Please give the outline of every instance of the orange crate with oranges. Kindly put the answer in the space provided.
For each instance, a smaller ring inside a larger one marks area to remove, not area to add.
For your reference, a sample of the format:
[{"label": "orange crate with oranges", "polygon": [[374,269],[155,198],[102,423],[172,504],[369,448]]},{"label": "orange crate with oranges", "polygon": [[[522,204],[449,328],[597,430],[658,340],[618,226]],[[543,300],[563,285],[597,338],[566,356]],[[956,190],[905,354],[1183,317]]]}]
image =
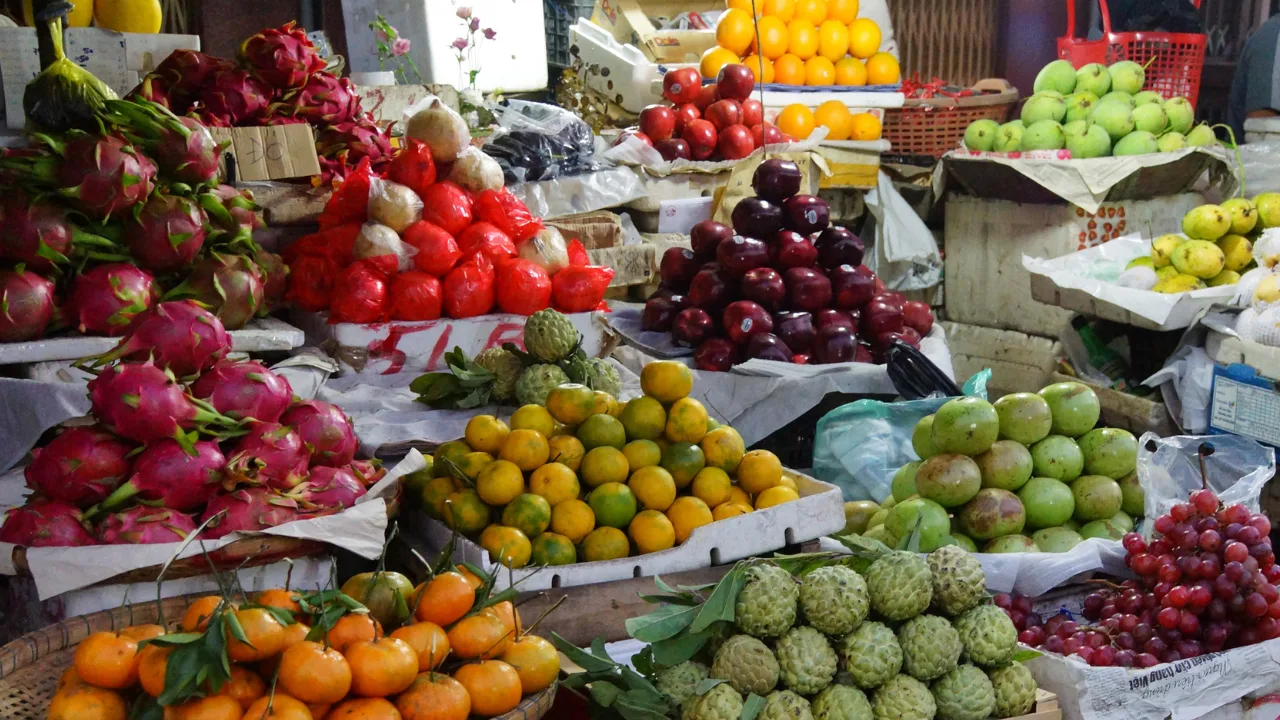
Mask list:
[{"label": "orange crate with oranges", "polygon": [[885,111],[883,125],[883,138],[891,142],[893,154],[930,156],[939,158],[960,145],[967,127],[976,120],[989,119],[1001,123],[1006,122],[1019,99],[1019,92],[1005,79],[986,79],[975,84],[973,96],[959,97],[907,98],[903,107]]}]

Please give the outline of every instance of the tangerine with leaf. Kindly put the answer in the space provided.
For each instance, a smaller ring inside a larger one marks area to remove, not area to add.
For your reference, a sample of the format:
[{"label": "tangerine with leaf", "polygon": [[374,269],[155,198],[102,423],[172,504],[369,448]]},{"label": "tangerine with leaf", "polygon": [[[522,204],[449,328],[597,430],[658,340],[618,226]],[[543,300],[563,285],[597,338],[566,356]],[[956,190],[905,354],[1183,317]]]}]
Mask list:
[{"label": "tangerine with leaf", "polygon": [[242,720],[314,720],[312,713],[306,704],[297,699],[278,691],[271,695],[265,695],[254,702],[243,715]]},{"label": "tangerine with leaf", "polygon": [[305,703],[332,704],[345,698],[352,685],[352,671],[346,658],[337,650],[317,642],[303,641],[285,650],[281,657],[277,676],[279,685],[292,696]]},{"label": "tangerine with leaf", "polygon": [[[266,608],[249,607],[235,610],[226,623],[226,650],[229,658],[236,662],[255,662],[280,654],[286,641],[285,626]],[[238,623],[247,642],[236,638],[233,630],[232,619]]]},{"label": "tangerine with leaf", "polygon": [[471,697],[472,704],[471,713],[481,717],[495,717],[511,711],[519,705],[522,695],[522,685],[518,672],[508,663],[497,660],[487,660],[464,665],[455,672],[454,677],[467,691]]},{"label": "tangerine with leaf", "polygon": [[249,669],[242,666],[232,664],[230,672],[230,679],[225,681],[215,694],[235,699],[240,706],[242,712],[247,711],[257,700],[265,695],[267,691],[266,683],[258,674]]},{"label": "tangerine with leaf", "polygon": [[418,621],[431,622],[442,627],[447,627],[460,619],[470,611],[475,601],[475,589],[461,573],[449,571],[437,575],[429,581],[418,587],[414,616]]},{"label": "tangerine with leaf", "polygon": [[119,633],[102,631],[90,634],[77,646],[73,661],[77,673],[86,683],[100,688],[113,689],[124,689],[132,686],[138,682],[138,642]]},{"label": "tangerine with leaf", "polygon": [[329,646],[344,653],[349,646],[357,642],[374,640],[383,637],[381,625],[366,613],[348,613],[337,620],[326,634]]},{"label": "tangerine with leaf", "polygon": [[199,598],[190,604],[184,614],[179,626],[183,632],[202,632],[207,628],[208,624],[214,613],[222,602],[222,597],[212,595]]},{"label": "tangerine with leaf", "polygon": [[400,693],[411,685],[418,674],[419,656],[409,644],[396,638],[387,637],[378,640],[357,642],[350,646],[344,653],[351,669],[352,680],[351,693],[365,697],[386,697]]},{"label": "tangerine with leaf", "polygon": [[472,705],[471,697],[467,689],[455,679],[442,673],[428,672],[418,676],[408,689],[397,698],[396,706],[404,720],[467,720],[471,713]]},{"label": "tangerine with leaf", "polygon": [[447,634],[440,626],[430,622],[419,622],[399,628],[390,634],[391,637],[404,641],[413,648],[419,659],[419,672],[427,672],[437,669],[451,652]]}]

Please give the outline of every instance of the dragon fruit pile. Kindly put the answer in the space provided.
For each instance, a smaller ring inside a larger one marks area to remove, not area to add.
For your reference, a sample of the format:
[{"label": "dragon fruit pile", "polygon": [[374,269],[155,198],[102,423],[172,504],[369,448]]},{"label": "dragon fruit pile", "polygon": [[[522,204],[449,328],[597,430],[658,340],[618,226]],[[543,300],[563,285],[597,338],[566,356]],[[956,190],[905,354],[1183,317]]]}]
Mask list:
[{"label": "dragon fruit pile", "polygon": [[304,518],[337,512],[353,505],[385,472],[373,461],[354,460],[357,444],[350,419],[338,408],[325,402],[295,400],[289,382],[256,361],[226,359],[232,343],[223,324],[216,316],[191,301],[161,302],[145,312],[116,348],[94,361],[102,368],[88,386],[94,424],[66,428],[44,447],[36,449],[24,475],[34,493],[26,505],[11,510],[0,527],[0,541],[31,547],[180,542],[203,522],[220,514],[201,534],[215,539],[235,531],[252,532]]},{"label": "dragon fruit pile", "polygon": [[323,182],[342,178],[363,158],[368,157],[377,169],[389,160],[391,153],[388,134],[363,109],[359,98],[349,80],[325,71],[326,63],[303,31],[291,22],[277,29],[266,29],[242,43],[236,62],[185,49],[173,52],[128,95],[132,98],[142,98],[164,105],[179,115],[191,115],[209,126],[226,127],[307,123],[316,127]]},{"label": "dragon fruit pile", "polygon": [[179,117],[155,103],[109,100],[102,114],[102,133],[90,134],[76,131],[60,136],[31,133],[31,148],[0,151],[0,332],[0,342],[25,342],[62,329],[89,335],[120,336],[130,329],[140,315],[161,299],[191,298],[205,304],[232,330],[282,301],[288,271],[280,258],[257,248],[251,233],[262,225],[251,195],[217,181],[222,148],[196,119]]}]

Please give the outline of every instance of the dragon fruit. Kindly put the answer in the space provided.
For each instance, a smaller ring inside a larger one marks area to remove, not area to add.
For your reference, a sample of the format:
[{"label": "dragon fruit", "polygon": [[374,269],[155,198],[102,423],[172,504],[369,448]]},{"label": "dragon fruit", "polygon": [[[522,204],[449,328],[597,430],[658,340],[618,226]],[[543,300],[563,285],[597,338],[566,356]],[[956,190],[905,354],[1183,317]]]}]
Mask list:
[{"label": "dragon fruit", "polygon": [[221,155],[226,145],[216,141],[206,127],[193,117],[176,118],[176,123],[186,130],[173,127],[166,130],[154,146],[155,158],[161,170],[173,180],[192,185],[204,184],[212,181],[217,177]]},{"label": "dragon fruit", "polygon": [[280,255],[264,251],[258,251],[255,260],[263,276],[264,298],[264,303],[258,315],[265,315],[266,311],[282,307],[288,287],[289,267]]},{"label": "dragon fruit", "polygon": [[142,502],[181,512],[191,512],[205,505],[221,487],[225,458],[215,441],[195,442],[190,451],[174,439],[162,439],[149,445],[135,458],[129,480],[114,490],[100,505],[102,509],[113,510],[136,496]]},{"label": "dragon fruit", "polygon": [[40,338],[54,317],[56,312],[54,283],[46,278],[21,268],[13,270],[0,270],[0,342],[20,342]]},{"label": "dragon fruit", "polygon": [[236,69],[232,60],[217,57],[190,50],[176,50],[157,66],[153,75],[162,79],[167,87],[172,109],[176,112],[186,113],[205,87],[216,73]]},{"label": "dragon fruit", "polygon": [[389,136],[366,114],[353,121],[338,123],[322,130],[317,139],[317,150],[321,157],[322,168],[327,167],[323,161],[327,159],[339,163],[345,167],[355,167],[364,156],[370,158],[373,169],[377,171],[390,162],[391,154]]},{"label": "dragon fruit", "polygon": [[206,400],[217,410],[227,416],[239,419],[252,419],[267,423],[277,422],[293,400],[292,390],[287,380],[255,361],[236,361],[223,359],[202,375],[191,387],[194,397]]},{"label": "dragon fruit", "polygon": [[206,307],[221,320],[225,328],[232,330],[240,329],[252,319],[263,303],[264,289],[260,269],[250,258],[242,255],[225,255],[214,252],[195,263],[188,279],[165,295],[166,299],[185,298],[193,299]]},{"label": "dragon fruit", "polygon": [[211,83],[206,86],[200,96],[200,102],[204,105],[200,118],[205,124],[221,127],[229,127],[255,120],[266,111],[272,94],[269,86],[245,71],[237,70],[224,70],[214,75]]},{"label": "dragon fruit", "polygon": [[323,401],[308,400],[299,402],[290,407],[280,419],[281,423],[294,429],[311,453],[311,461],[313,465],[340,467],[350,464],[358,447],[351,419],[339,407]]},{"label": "dragon fruit", "polygon": [[[143,100],[161,105],[167,108],[174,109],[176,104],[170,89],[170,82],[163,76],[156,73],[151,73],[143,77],[139,84],[125,96],[126,101],[135,102]],[[180,112],[185,112],[187,108],[182,108]]]},{"label": "dragon fruit", "polygon": [[122,138],[111,135],[103,137],[74,132],[68,142],[41,136],[62,158],[58,171],[58,180],[62,188],[59,192],[70,199],[73,205],[92,220],[104,221],[142,202],[154,190],[154,180],[157,170],[155,163]]},{"label": "dragon fruit", "polygon": [[56,437],[47,446],[33,450],[33,460],[26,468],[24,474],[27,485],[45,497],[73,504],[79,507],[88,507],[102,501],[116,489],[130,472],[133,444],[99,427],[74,427],[66,430]]},{"label": "dragon fruit", "polygon": [[4,226],[0,234],[0,258],[27,265],[30,269],[45,272],[54,268],[55,264],[66,264],[73,251],[82,250],[82,254],[123,250],[108,239],[82,230],[71,220],[67,209],[44,200],[30,198],[22,191],[12,191],[4,203]]},{"label": "dragon fruit", "polygon": [[140,314],[146,311],[159,296],[151,273],[126,263],[113,263],[98,266],[75,279],[68,305],[64,310],[67,322],[85,334],[117,336],[126,332]]},{"label": "dragon fruit", "polygon": [[314,125],[328,126],[355,121],[363,111],[359,97],[349,79],[339,77],[327,72],[321,71],[312,75],[302,88],[286,96],[282,107],[273,109],[273,114],[300,118]]},{"label": "dragon fruit", "polygon": [[239,49],[239,59],[251,68],[253,72],[270,86],[283,89],[300,88],[306,84],[310,76],[324,70],[326,64],[304,32],[291,21],[277,29],[267,29],[247,39]]},{"label": "dragon fruit", "polygon": [[[226,223],[230,229],[238,229],[242,228],[250,232],[265,227],[260,215],[261,207],[255,203],[252,192],[246,189],[242,190],[226,184],[222,184],[212,189],[212,195],[217,198],[219,204],[230,217],[223,217],[220,212],[213,218],[221,222]],[[211,215],[215,212],[206,209]]]},{"label": "dragon fruit", "polygon": [[147,269],[157,272],[175,271],[192,262],[203,246],[206,236],[207,217],[199,205],[183,196],[156,194],[126,223],[124,232],[130,253]]},{"label": "dragon fruit", "polygon": [[180,542],[197,529],[197,525],[192,516],[168,509],[145,506],[137,506],[109,516],[103,520],[98,529],[98,537],[102,544],[155,544]]},{"label": "dragon fruit", "polygon": [[348,468],[322,467],[313,468],[307,481],[300,484],[287,494],[298,501],[300,507],[307,510],[324,509],[345,509],[353,506],[359,498],[366,494],[366,488]]},{"label": "dragon fruit", "polygon": [[350,469],[359,481],[363,483],[366,487],[371,487],[384,477],[388,472],[379,459],[368,459],[366,460],[353,460],[350,465]]},{"label": "dragon fruit", "polygon": [[96,359],[94,365],[99,366],[121,359],[141,360],[150,357],[160,367],[171,371],[179,377],[190,377],[205,371],[227,355],[231,348],[231,339],[220,320],[191,300],[159,303],[142,315],[116,347]]},{"label": "dragon fruit", "polygon": [[266,488],[245,488],[226,494],[214,495],[200,521],[206,521],[224,512],[222,517],[209,525],[203,533],[204,537],[216,539],[233,532],[255,532],[287,523],[298,519],[299,509],[297,502],[293,499]]},{"label": "dragon fruit", "polygon": [[271,422],[255,422],[250,425],[248,433],[239,439],[230,453],[226,468],[229,483],[244,483],[254,485],[266,485],[277,490],[288,491],[306,479],[311,452],[296,432],[287,426]]},{"label": "dragon fruit", "polygon": [[150,360],[143,363],[123,363],[107,367],[88,384],[93,414],[110,426],[121,436],[146,444],[166,438],[172,438],[190,448],[193,442],[186,432],[202,426],[214,425],[230,428],[239,428],[240,422],[220,414],[207,404],[188,395],[170,372],[159,368]]},{"label": "dragon fruit", "polygon": [[25,505],[9,510],[0,529],[0,541],[30,547],[56,547],[93,545],[97,542],[86,527],[80,509],[73,504],[58,500],[34,499]]}]

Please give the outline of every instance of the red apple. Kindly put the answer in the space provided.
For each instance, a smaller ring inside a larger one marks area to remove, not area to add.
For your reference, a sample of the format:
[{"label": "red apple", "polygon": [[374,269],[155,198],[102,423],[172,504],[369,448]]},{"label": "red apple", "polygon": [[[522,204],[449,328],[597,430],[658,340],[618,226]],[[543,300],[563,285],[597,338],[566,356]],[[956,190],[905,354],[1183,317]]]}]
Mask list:
[{"label": "red apple", "polygon": [[904,326],[902,309],[887,303],[873,300],[863,308],[860,326],[863,336],[869,338],[875,338],[883,333],[893,333],[900,332]]},{"label": "red apple", "polygon": [[771,157],[760,164],[753,175],[752,186],[757,196],[774,203],[781,203],[799,192],[803,176],[797,164],[791,161]]},{"label": "red apple", "polygon": [[688,144],[692,158],[696,160],[704,160],[710,158],[717,148],[718,134],[716,127],[710,122],[704,119],[690,121],[684,129],[681,138]]},{"label": "red apple", "polygon": [[646,298],[646,301],[658,298],[669,299],[676,296],[678,293],[671,289],[659,285],[657,289]]},{"label": "red apple", "polygon": [[678,159],[682,159],[686,160],[691,159],[690,149],[688,143],[681,139],[675,138],[670,138],[656,142],[655,147],[664,160],[672,162]]},{"label": "red apple", "polygon": [[713,124],[718,132],[722,132],[732,125],[741,124],[742,120],[742,109],[740,104],[733,100],[719,100],[708,107],[703,117]]},{"label": "red apple", "polygon": [[763,110],[761,102],[755,99],[745,99],[741,103],[743,114],[743,124],[749,127],[755,126],[763,123]]},{"label": "red apple", "polygon": [[844,327],[852,331],[856,331],[858,327],[858,319],[848,312],[830,308],[827,308],[816,311],[813,315],[813,324],[815,328],[821,328],[831,326],[839,326]]},{"label": "red apple", "polygon": [[719,270],[709,269],[703,269],[696,274],[690,284],[688,299],[692,306],[698,307],[718,314],[732,300],[732,291],[729,284],[730,278]]},{"label": "red apple", "polygon": [[875,362],[875,357],[869,348],[865,345],[859,344],[856,350],[855,355],[854,362],[871,364]]},{"label": "red apple", "polygon": [[649,136],[635,128],[629,128],[620,134],[615,142],[615,146],[623,143],[628,139],[633,137],[653,148],[654,142]]},{"label": "red apple", "polygon": [[731,303],[724,311],[722,321],[726,333],[733,342],[740,345],[745,344],[751,336],[763,333],[771,333],[773,329],[772,317],[765,309],[758,304],[750,301],[743,300]]},{"label": "red apple", "polygon": [[841,265],[860,265],[865,253],[865,249],[861,240],[848,229],[838,226],[832,226],[823,231],[814,242],[819,252],[819,264],[826,269],[832,269]]},{"label": "red apple", "polygon": [[666,332],[670,330],[673,320],[680,309],[675,302],[667,298],[651,298],[646,303],[642,315],[642,329],[647,331]]},{"label": "red apple", "polygon": [[881,279],[877,277],[875,284],[876,294],[879,294],[885,292],[887,288],[886,287]]},{"label": "red apple", "polygon": [[774,315],[774,325],[776,334],[788,347],[797,352],[809,352],[815,331],[813,321],[813,316],[807,312],[781,312]]},{"label": "red apple", "polygon": [[725,372],[730,370],[736,362],[738,355],[738,348],[729,339],[716,337],[707,340],[698,347],[694,354],[695,367],[700,370]]},{"label": "red apple", "polygon": [[751,127],[754,142],[757,148],[773,144],[781,143],[783,140],[781,131],[777,128],[771,125],[765,124],[753,124]]},{"label": "red apple", "polygon": [[793,364],[804,365],[808,365],[810,362],[810,355],[806,354],[797,354],[792,357],[791,361]]},{"label": "red apple", "polygon": [[782,143],[796,143],[798,139],[784,132],[782,135]]},{"label": "red apple", "polygon": [[782,230],[776,236],[772,247],[775,251],[775,261],[778,266],[784,269],[794,267],[811,267],[817,264],[818,256],[818,250],[807,238],[791,230]]},{"label": "red apple", "polygon": [[900,334],[907,343],[918,349],[922,338],[920,334],[912,326],[905,326]]},{"label": "red apple", "polygon": [[669,71],[663,76],[663,97],[675,105],[680,105],[695,102],[701,93],[702,79],[698,70],[690,66]]},{"label": "red apple", "polygon": [[815,196],[807,195],[795,195],[783,201],[783,206],[787,227],[803,235],[809,235],[826,229],[830,223],[830,208],[828,202]]},{"label": "red apple", "polygon": [[751,336],[746,344],[745,355],[748,359],[758,359],[782,362],[790,362],[792,355],[792,351],[779,337],[770,333],[762,333]]},{"label": "red apple", "polygon": [[735,63],[726,65],[719,72],[716,83],[719,96],[724,99],[730,99],[741,102],[749,98],[755,84],[755,74],[745,65]]},{"label": "red apple", "polygon": [[761,239],[773,238],[782,227],[783,214],[780,206],[762,198],[756,197],[749,197],[741,199],[730,214],[734,230],[740,234]]},{"label": "red apple", "polygon": [[674,111],[668,106],[655,104],[642,109],[639,120],[639,127],[641,131],[655,142],[671,138],[675,132],[676,118]]},{"label": "red apple", "polygon": [[699,110],[704,112],[710,105],[719,99],[716,84],[708,84],[701,87],[698,98],[693,101],[694,104]]},{"label": "red apple", "polygon": [[835,307],[848,310],[860,308],[872,300],[874,293],[874,273],[864,266],[841,265],[829,271],[833,289]]},{"label": "red apple", "polygon": [[718,147],[721,158],[727,160],[738,160],[746,157],[754,151],[755,147],[750,131],[744,125],[736,124],[724,129],[720,134],[718,142]]},{"label": "red apple", "polygon": [[715,324],[711,315],[703,309],[694,307],[685,309],[676,315],[671,326],[671,333],[677,344],[695,348],[715,333]]},{"label": "red apple", "polygon": [[665,250],[660,262],[660,277],[663,285],[681,293],[686,292],[694,276],[698,271],[700,266],[692,249],[675,247]]},{"label": "red apple", "polygon": [[750,237],[735,235],[731,239],[721,242],[717,248],[717,260],[723,271],[732,277],[741,277],[751,270],[767,266],[769,262],[768,247],[763,241]]},{"label": "red apple", "polygon": [[707,220],[698,223],[692,228],[690,233],[692,249],[700,261],[704,263],[715,260],[716,256],[716,250],[720,243],[733,237],[734,232],[731,227],[711,220]]},{"label": "red apple", "polygon": [[905,305],[907,301],[905,295],[897,291],[879,290],[872,299],[894,305],[901,309],[905,309]]},{"label": "red apple", "polygon": [[744,274],[741,285],[741,294],[745,299],[755,302],[771,312],[777,312],[781,307],[786,297],[786,287],[781,276],[776,270],[766,267],[760,267],[751,270]]},{"label": "red apple", "polygon": [[690,121],[701,119],[702,115],[695,105],[689,103],[678,106],[675,111],[676,118],[675,135],[679,136]]},{"label": "red apple", "polygon": [[681,294],[674,294],[669,296],[670,301],[674,303],[680,310],[691,306],[691,302],[689,300],[687,295]]},{"label": "red apple", "polygon": [[835,325],[816,330],[811,353],[811,362],[815,364],[828,364],[848,362],[854,362],[858,345],[856,335],[847,328]]},{"label": "red apple", "polygon": [[825,308],[830,304],[832,297],[831,283],[828,278],[816,269],[798,267],[789,269],[785,272],[784,279],[788,289],[788,298],[790,306],[794,309],[812,312]]},{"label": "red apple", "polygon": [[934,323],[934,316],[928,304],[920,301],[908,301],[903,305],[904,323],[908,328],[913,329],[921,337],[928,335]]}]

